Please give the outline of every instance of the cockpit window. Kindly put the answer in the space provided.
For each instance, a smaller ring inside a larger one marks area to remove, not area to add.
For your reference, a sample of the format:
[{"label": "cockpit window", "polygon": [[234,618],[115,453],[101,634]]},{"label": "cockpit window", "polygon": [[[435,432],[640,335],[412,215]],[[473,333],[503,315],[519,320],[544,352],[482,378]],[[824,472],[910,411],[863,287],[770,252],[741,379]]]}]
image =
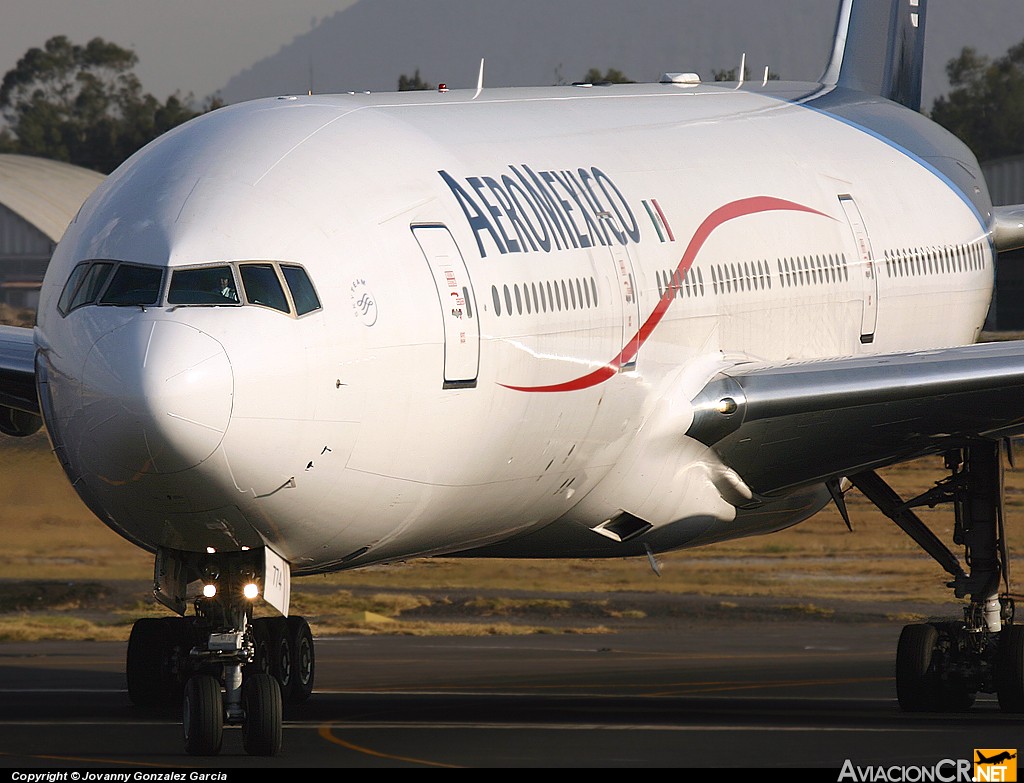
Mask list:
[{"label": "cockpit window", "polygon": [[281,264],[281,269],[291,293],[297,314],[300,316],[318,309],[322,307],[306,271],[300,267]]},{"label": "cockpit window", "polygon": [[246,298],[249,303],[266,306],[287,313],[291,311],[273,264],[242,264],[240,270]]},{"label": "cockpit window", "polygon": [[114,265],[110,263],[94,263],[88,271],[71,302],[71,309],[95,302],[107,280]]},{"label": "cockpit window", "polygon": [[109,285],[100,300],[100,304],[115,305],[155,305],[159,300],[162,277],[162,269],[157,267],[147,267],[121,263],[117,268]]},{"label": "cockpit window", "polygon": [[[323,308],[308,272],[298,264],[275,261],[255,262],[222,262],[216,265],[172,269],[165,304],[170,307],[187,306],[229,306],[254,305],[266,307],[298,318]],[[164,286],[164,267],[150,266],[106,260],[88,260],[74,267],[58,300],[58,309],[63,316],[84,305],[154,306],[160,304]]]},{"label": "cockpit window", "polygon": [[234,305],[240,303],[232,270],[228,265],[194,269],[181,269],[173,271],[167,301],[171,305]]},{"label": "cockpit window", "polygon": [[65,285],[58,303],[58,310],[65,315],[69,312],[72,299],[80,284],[84,275],[86,274],[90,267],[90,263],[83,263],[76,266]]}]

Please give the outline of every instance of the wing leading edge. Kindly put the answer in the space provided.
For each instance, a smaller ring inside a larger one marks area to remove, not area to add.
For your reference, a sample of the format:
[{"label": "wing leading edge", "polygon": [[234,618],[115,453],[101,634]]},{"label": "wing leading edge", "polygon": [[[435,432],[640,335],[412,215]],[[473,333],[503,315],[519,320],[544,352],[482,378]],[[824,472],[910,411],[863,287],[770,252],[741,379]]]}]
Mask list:
[{"label": "wing leading edge", "polygon": [[1024,432],[1024,341],[1009,341],[907,353],[770,365],[752,363],[740,365],[715,377],[694,400],[694,420],[686,434],[713,448],[757,494],[765,495],[963,446],[979,438],[1000,438]]},{"label": "wing leading edge", "polygon": [[13,436],[27,436],[37,431],[42,426],[35,374],[35,349],[33,329],[13,326],[0,326],[0,433]]},{"label": "wing leading edge", "polygon": [[998,251],[1002,252],[1024,248],[1024,205],[1011,205],[993,207],[992,233],[994,245]]}]

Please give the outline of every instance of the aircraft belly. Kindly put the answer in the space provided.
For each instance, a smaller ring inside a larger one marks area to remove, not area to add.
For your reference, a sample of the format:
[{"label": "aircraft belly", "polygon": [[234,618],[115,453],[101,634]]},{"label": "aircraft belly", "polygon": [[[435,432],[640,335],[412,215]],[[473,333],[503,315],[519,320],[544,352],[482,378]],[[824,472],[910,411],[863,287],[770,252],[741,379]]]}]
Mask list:
[{"label": "aircraft belly", "polygon": [[831,500],[825,486],[817,485],[783,497],[773,498],[755,508],[736,510],[735,515],[724,518],[714,513],[702,513],[695,502],[691,512],[677,520],[625,541],[616,541],[594,533],[589,526],[567,516],[529,532],[494,544],[468,549],[457,554],[468,557],[555,558],[639,557],[649,554],[691,548],[739,538],[772,533],[799,523],[818,512]]},{"label": "aircraft belly", "polygon": [[[288,539],[291,563],[304,570],[313,571],[421,556],[441,555],[502,541],[532,528],[548,523],[574,504],[573,493],[555,486],[539,492],[536,480],[523,479],[476,487],[429,486],[356,471],[346,471],[338,483],[337,503],[327,512],[318,530]],[[328,527],[329,521],[347,517],[347,523]]]}]

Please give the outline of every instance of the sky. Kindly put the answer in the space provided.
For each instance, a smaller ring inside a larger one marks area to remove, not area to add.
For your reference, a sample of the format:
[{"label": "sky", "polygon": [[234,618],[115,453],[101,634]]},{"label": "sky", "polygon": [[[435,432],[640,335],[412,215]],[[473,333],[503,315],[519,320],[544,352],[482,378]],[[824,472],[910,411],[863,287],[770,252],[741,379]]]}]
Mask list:
[{"label": "sky", "polygon": [[[0,0],[0,76],[13,68],[29,47],[42,46],[49,37],[64,33],[75,43],[83,44],[97,36],[135,51],[139,58],[135,71],[145,90],[162,101],[177,91],[183,96],[192,95],[197,105],[224,87],[234,77],[311,30],[316,22],[353,5],[356,0]],[[1006,20],[1002,27],[1015,43],[1018,29],[1024,38],[1024,20]],[[980,17],[992,17],[994,7],[985,8],[991,0],[962,0],[973,5]],[[976,44],[977,30],[964,30],[965,43]],[[945,4],[961,0],[934,0],[933,14]],[[1006,8],[1006,0],[999,0],[1001,8]],[[750,0],[758,3],[778,0]]]},{"label": "sky", "polygon": [[348,7],[356,0],[0,0],[0,76],[11,70],[30,47],[42,47],[51,36],[65,34],[73,43],[83,44],[96,36],[136,52],[140,60],[134,70],[144,89],[162,101],[172,93],[193,94],[199,103],[223,87],[233,76],[310,30],[316,21]]}]

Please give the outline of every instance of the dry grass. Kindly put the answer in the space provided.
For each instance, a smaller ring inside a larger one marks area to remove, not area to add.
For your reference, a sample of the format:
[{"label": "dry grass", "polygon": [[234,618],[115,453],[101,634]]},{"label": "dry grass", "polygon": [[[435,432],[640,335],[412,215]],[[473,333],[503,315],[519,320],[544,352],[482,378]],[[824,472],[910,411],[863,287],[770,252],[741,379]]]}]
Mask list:
[{"label": "dry grass", "polygon": [[9,579],[55,579],[72,580],[151,579],[153,565],[150,556],[125,540],[97,520],[78,498],[49,449],[45,436],[39,433],[24,439],[0,438],[0,517],[4,534],[4,545],[0,550],[0,576]]},{"label": "dry grass", "polygon": [[[935,606],[959,604],[944,585],[947,577],[915,544],[855,490],[846,495],[855,530],[850,533],[833,507],[787,531],[658,556],[662,575],[654,575],[646,559],[561,561],[432,559],[294,580],[293,611],[308,616],[317,634],[349,633],[468,634],[593,632],[622,617],[642,617],[641,611],[613,609],[599,598],[625,591],[720,597],[727,608],[729,598],[768,597],[784,601],[796,615],[828,616],[819,603],[839,599],[932,602]],[[39,606],[26,599],[5,602],[0,594],[0,640],[39,638],[126,638],[133,618],[162,612],[143,591],[118,605],[97,586],[122,582],[148,583],[152,573],[152,559],[101,524],[76,497],[40,434],[24,440],[0,440],[0,500],[5,545],[0,551],[0,576],[9,584],[20,584],[32,596],[32,587],[49,580],[49,590]],[[882,472],[904,498],[925,490],[944,475],[938,459],[924,459]],[[1007,529],[1011,546],[1024,535],[1024,473],[1007,472]],[[918,513],[943,542],[951,542],[952,519],[948,509],[922,509]],[[454,607],[442,607],[437,596],[447,590],[479,596]],[[472,617],[468,623],[444,614],[447,610]],[[97,608],[111,603],[105,616]],[[71,591],[54,588],[73,583]]]},{"label": "dry grass", "polygon": [[30,328],[34,326],[36,317],[36,312],[34,308],[18,308],[5,303],[0,303],[0,325],[7,325]]}]

